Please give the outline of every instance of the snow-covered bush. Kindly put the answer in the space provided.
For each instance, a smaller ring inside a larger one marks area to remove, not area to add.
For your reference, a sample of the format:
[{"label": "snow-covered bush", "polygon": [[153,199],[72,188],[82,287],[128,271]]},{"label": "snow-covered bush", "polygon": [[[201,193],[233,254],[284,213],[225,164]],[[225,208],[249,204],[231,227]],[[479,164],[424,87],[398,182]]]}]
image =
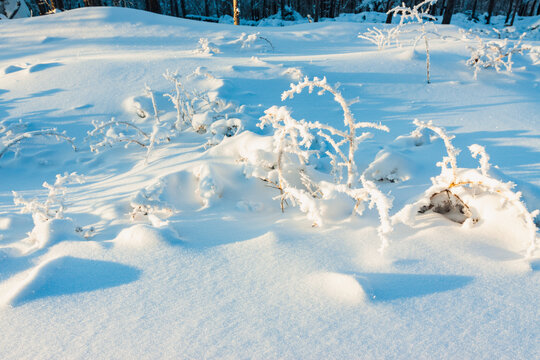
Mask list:
[{"label": "snow-covered bush", "polygon": [[471,53],[471,57],[467,60],[466,64],[472,67],[474,72],[474,79],[476,80],[480,69],[493,68],[499,73],[504,68],[507,72],[512,72],[513,61],[512,60],[514,54],[518,54],[523,55],[525,51],[531,50],[531,46],[522,44],[523,39],[527,33],[523,33],[518,40],[510,44],[507,38],[503,40],[493,40],[485,43],[480,37],[476,37],[478,43],[477,46],[469,46]]},{"label": "snow-covered bush", "polygon": [[[392,229],[388,214],[392,202],[377,189],[376,185],[363,176],[359,177],[356,166],[355,157],[359,143],[371,136],[367,131],[357,136],[357,130],[363,128],[372,128],[388,132],[387,126],[369,122],[356,122],[349,106],[351,102],[346,101],[337,88],[328,84],[326,78],[309,80],[308,77],[296,84],[292,84],[290,89],[282,93],[282,101],[292,97],[306,89],[311,93],[316,89],[319,96],[327,92],[333,95],[334,100],[340,105],[343,111],[345,131],[321,123],[294,119],[288,108],[274,106],[266,110],[259,124],[261,128],[268,125],[274,129],[274,151],[277,156],[276,163],[263,180],[269,182],[280,191],[280,202],[282,211],[287,200],[298,207],[317,225],[322,225],[323,219],[319,203],[337,194],[344,194],[354,200],[354,213],[363,214],[363,202],[369,202],[369,207],[377,206],[381,223],[379,234],[382,240],[381,250],[385,248],[388,242],[386,236]],[[320,155],[318,151],[309,149],[314,141],[323,142],[329,145],[326,153],[331,159],[335,183],[316,179],[315,169],[309,167],[310,157]],[[347,179],[343,184],[342,168],[347,169]]]},{"label": "snow-covered bush", "polygon": [[48,190],[47,197],[44,202],[34,198],[30,200],[24,198],[18,193],[14,191],[13,193],[15,205],[21,206],[21,213],[31,213],[35,227],[29,235],[29,239],[38,248],[42,248],[56,238],[72,235],[79,233],[85,237],[90,237],[94,229],[84,230],[74,225],[71,219],[63,217],[66,206],[65,196],[67,189],[67,185],[75,183],[80,183],[84,182],[84,178],[76,173],[66,173],[63,175],[57,174],[54,184],[44,182],[42,186]]},{"label": "snow-covered bush", "polygon": [[369,41],[378,46],[378,50],[383,50],[387,47],[392,45],[393,42],[397,47],[399,44],[399,40],[398,36],[401,29],[400,25],[394,26],[387,29],[380,29],[376,27],[368,28],[368,31],[358,35],[358,37]]},{"label": "snow-covered bush", "polygon": [[4,121],[0,123],[0,160],[9,150],[17,154],[17,146],[22,142],[28,139],[39,137],[46,137],[55,139],[60,142],[64,141],[69,143],[76,152],[78,150],[74,142],[74,138],[67,136],[65,132],[60,132],[55,128],[27,131],[27,125],[20,121],[12,124],[11,124]]},{"label": "snow-covered bush", "polygon": [[132,122],[119,120],[113,118],[109,121],[91,121],[94,128],[93,130],[87,132],[88,138],[96,141],[90,144],[90,148],[92,152],[99,152],[102,147],[111,147],[117,143],[124,143],[126,148],[131,144],[136,144],[146,149],[150,135],[144,131],[138,126]]},{"label": "snow-covered bush", "polygon": [[483,209],[474,209],[463,198],[468,197],[473,199],[483,194],[489,194],[499,197],[503,208],[512,208],[521,220],[528,233],[526,256],[531,256],[536,248],[536,226],[533,219],[539,214],[538,210],[529,212],[521,199],[521,193],[512,190],[515,185],[510,182],[504,183],[490,175],[489,157],[484,148],[476,143],[468,147],[474,159],[479,156],[480,169],[470,169],[458,168],[456,158],[460,151],[452,145],[453,136],[449,136],[443,129],[434,125],[430,122],[422,122],[416,119],[414,123],[417,127],[416,131],[420,132],[424,129],[429,129],[443,140],[447,153],[443,160],[437,164],[441,169],[441,174],[431,179],[433,184],[425,193],[425,198],[415,204],[412,208],[419,213],[424,213],[431,211],[442,214],[454,222],[471,225],[481,220]]},{"label": "snow-covered bush", "polygon": [[[218,97],[216,92],[208,89],[196,90],[198,89],[187,89],[178,73],[172,73],[168,71],[163,76],[174,85],[173,91],[164,95],[172,102],[176,111],[176,120],[173,126],[176,130],[180,131],[190,127],[198,133],[203,134],[210,131],[213,137],[209,142],[211,145],[219,142],[225,137],[229,137],[236,134],[241,130],[242,124],[241,120],[235,117],[236,114],[242,112],[243,108],[238,108],[232,103],[224,100]],[[191,74],[186,77],[186,79],[192,79],[218,81],[215,77],[202,69],[198,68]]]},{"label": "snow-covered bush", "polygon": [[216,54],[221,52],[219,48],[214,44],[210,42],[208,38],[200,38],[198,43],[199,47],[194,51],[201,54],[212,55]]},{"label": "snow-covered bush", "polygon": [[[104,147],[111,147],[118,143],[123,143],[126,148],[131,144],[135,144],[144,148],[147,150],[146,161],[148,161],[149,156],[155,145],[161,143],[170,141],[172,135],[170,126],[161,121],[153,92],[148,86],[145,90],[146,95],[151,101],[154,114],[151,132],[143,131],[140,126],[131,121],[119,120],[113,118],[109,121],[92,121],[94,129],[88,131],[86,140],[90,142],[90,150],[97,153]],[[141,110],[137,114],[144,114],[143,118],[147,117],[146,112]]]},{"label": "snow-covered bush", "polygon": [[[425,0],[410,8],[404,3],[391,9],[388,13],[400,17],[399,23],[395,26],[388,29],[380,29],[375,27],[369,28],[367,32],[358,35],[359,38],[365,39],[377,45],[379,50],[383,50],[393,43],[396,47],[400,45],[399,37],[402,33],[419,32],[414,38],[412,46],[414,51],[418,42],[423,39],[424,40],[426,55],[426,75],[428,85],[431,81],[430,76],[430,57],[428,35],[432,34],[438,36],[436,32],[426,30],[426,21],[436,21],[435,17],[429,14],[430,6],[438,0]],[[409,25],[419,25],[419,30],[415,27]]]}]

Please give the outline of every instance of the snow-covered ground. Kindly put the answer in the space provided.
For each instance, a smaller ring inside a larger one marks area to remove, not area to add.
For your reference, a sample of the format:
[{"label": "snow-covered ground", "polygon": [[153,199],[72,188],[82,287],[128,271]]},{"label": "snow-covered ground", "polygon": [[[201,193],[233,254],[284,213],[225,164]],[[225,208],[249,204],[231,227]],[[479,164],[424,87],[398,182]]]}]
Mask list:
[{"label": "snow-covered ground", "polygon": [[[409,44],[419,27],[401,37],[402,46],[377,50],[377,46],[357,36],[375,24],[342,21],[259,28],[195,22],[120,8],[86,8],[48,16],[0,22],[0,329],[0,359],[98,358],[103,359],[164,358],[361,359],[534,359],[540,357],[540,254],[530,212],[540,207],[540,116],[539,17],[518,20],[515,32],[503,32],[512,47],[521,31],[529,30],[522,43],[531,48],[513,56],[513,72],[480,69],[477,81],[466,62],[481,38],[486,43],[500,36],[487,27],[437,26],[438,35],[430,34],[431,84],[426,84],[426,66],[422,40],[414,52]],[[341,178],[331,171],[335,152],[327,139],[313,130],[302,135],[313,137],[309,149],[295,144],[291,131],[281,138],[269,126],[258,128],[259,120],[272,105],[290,108],[267,112],[267,119],[276,114],[300,131],[319,122],[345,133],[343,111],[332,95],[305,91],[283,101],[281,94],[306,76],[324,78],[348,100],[359,99],[349,107],[355,119],[388,127],[388,132],[368,128],[373,136],[358,143],[352,188],[368,200],[392,199],[391,222],[381,228],[378,210],[367,202],[362,216],[352,215],[356,201],[349,197],[346,167]],[[455,175],[449,168],[442,173],[437,163],[447,155],[443,141],[427,128],[415,132],[414,118],[446,129],[459,153]],[[460,197],[450,201],[468,204],[453,214],[463,218],[464,225],[426,208],[432,194],[447,188]],[[177,116],[174,78],[192,97],[190,123]],[[466,148],[475,143],[486,147],[492,167],[481,166]],[[291,187],[284,192],[290,196],[280,211],[279,168]],[[35,134],[54,127],[58,134],[75,138],[73,146],[62,137]],[[314,198],[300,182],[300,174],[310,177]],[[510,180],[523,195],[523,204],[505,184]],[[281,158],[279,141],[289,141]],[[381,190],[363,194],[362,188],[372,186]],[[381,253],[381,236],[390,242]],[[295,154],[307,154],[304,166]]]}]

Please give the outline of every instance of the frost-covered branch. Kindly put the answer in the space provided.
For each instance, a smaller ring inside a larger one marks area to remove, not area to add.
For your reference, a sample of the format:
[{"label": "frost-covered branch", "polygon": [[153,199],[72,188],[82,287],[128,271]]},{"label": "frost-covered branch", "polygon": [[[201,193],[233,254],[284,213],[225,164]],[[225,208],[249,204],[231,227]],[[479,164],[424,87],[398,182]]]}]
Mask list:
[{"label": "frost-covered branch", "polygon": [[[414,124],[418,127],[415,131],[419,132],[423,129],[429,129],[439,136],[444,142],[448,156],[444,157],[442,162],[437,164],[441,167],[441,175],[432,178],[432,187],[426,191],[429,201],[429,205],[424,205],[418,212],[423,213],[429,210],[443,214],[453,221],[463,223],[469,219],[472,223],[479,222],[479,217],[473,217],[473,212],[469,205],[457,195],[456,190],[469,189],[475,197],[482,192],[489,193],[503,198],[503,206],[512,206],[517,212],[518,217],[522,219],[528,234],[526,256],[531,257],[536,248],[536,226],[533,219],[540,214],[538,210],[529,212],[521,199],[521,193],[512,190],[515,185],[511,182],[505,183],[496,179],[489,174],[490,170],[489,157],[484,147],[477,144],[469,146],[472,157],[476,159],[479,155],[480,171],[469,169],[458,169],[456,157],[460,152],[450,143],[454,136],[449,136],[442,128],[435,126],[430,122],[426,123],[415,119]],[[451,169],[446,166],[450,163]]]},{"label": "frost-covered branch", "polygon": [[[290,89],[282,93],[282,101],[292,97],[307,88],[311,94],[316,88],[319,96],[328,91],[343,110],[343,120],[348,131],[339,130],[329,125],[303,120],[294,120],[288,108],[274,106],[265,111],[265,116],[261,117],[259,127],[270,126],[274,129],[274,153],[278,154],[275,168],[270,169],[269,175],[264,180],[280,190],[281,207],[284,211],[284,204],[288,202],[299,207],[316,225],[322,225],[322,217],[321,202],[332,199],[338,194],[345,194],[354,201],[354,213],[361,215],[363,211],[363,202],[370,201],[370,208],[377,206],[381,223],[378,232],[382,242],[381,251],[388,245],[387,235],[392,229],[388,212],[392,205],[392,201],[379,191],[374,183],[366,180],[363,176],[360,178],[362,187],[358,187],[358,176],[355,163],[355,153],[358,148],[358,144],[372,135],[366,132],[357,137],[356,130],[362,128],[372,128],[384,131],[390,131],[386,126],[370,122],[356,122],[350,108],[351,102],[347,102],[338,90],[327,83],[326,78],[309,80],[307,77],[297,84],[292,84]],[[308,170],[315,175],[315,170],[309,166],[310,155],[320,155],[318,151],[310,150],[311,142],[325,140],[332,147],[325,153],[331,158],[332,172],[337,183],[330,183],[323,181],[316,182],[308,174]],[[341,184],[341,171],[343,167],[347,168],[347,184]],[[277,172],[277,181],[271,180],[271,172]],[[296,162],[284,155],[292,154]],[[348,145],[348,152],[342,148]]]},{"label": "frost-covered branch", "polygon": [[436,164],[441,167],[443,174],[447,168],[446,165],[450,163],[451,169],[452,179],[448,186],[452,184],[457,182],[457,162],[456,158],[460,151],[454,147],[451,141],[455,136],[451,136],[447,135],[444,129],[440,127],[433,125],[432,121],[427,122],[423,122],[417,119],[415,119],[413,123],[417,126],[416,132],[420,133],[424,128],[431,130],[443,140],[447,153],[447,157],[444,157],[442,162]]},{"label": "frost-covered branch", "polygon": [[[291,84],[291,89],[283,92],[281,97],[282,101],[289,98],[293,98],[295,94],[300,94],[306,87],[311,94],[315,88],[321,89],[316,93],[321,96],[326,92],[330,93],[334,96],[334,100],[340,105],[343,111],[343,117],[344,123],[348,128],[348,133],[340,132],[329,126],[323,126],[319,123],[313,123],[312,128],[316,128],[320,126],[319,130],[327,130],[333,135],[342,135],[349,145],[347,160],[346,159],[348,177],[347,182],[348,187],[352,187],[354,181],[357,177],[356,164],[355,165],[354,155],[357,149],[358,143],[358,139],[356,136],[356,129],[361,128],[372,128],[388,132],[389,128],[383,125],[369,122],[364,122],[356,123],[353,115],[349,107],[350,103],[346,101],[342,95],[338,90],[327,83],[326,76],[322,79],[315,77],[311,80],[305,76],[304,80],[296,84]],[[332,142],[332,145],[337,144]]]},{"label": "frost-covered branch", "polygon": [[533,49],[528,45],[521,44],[527,33],[523,33],[516,42],[514,42],[511,47],[507,38],[502,41],[490,41],[486,43],[478,36],[476,37],[479,44],[475,47],[469,45],[469,49],[471,52],[471,57],[467,60],[466,64],[472,67],[474,72],[474,79],[476,80],[480,69],[494,68],[498,73],[504,68],[507,72],[512,72],[513,61],[512,60],[514,54],[518,54],[523,55],[525,51]]},{"label": "frost-covered branch", "polygon": [[[98,139],[102,136],[100,140],[90,145],[91,152],[99,152],[99,149],[103,147],[111,147],[117,143],[125,143],[126,148],[130,144],[135,144],[145,148],[148,146],[150,135],[144,131],[138,126],[131,122],[118,120],[114,118],[105,122],[91,121],[94,128],[93,130],[87,132],[88,135],[86,139],[87,140],[94,138]],[[120,130],[123,126],[127,131],[132,130],[136,133],[127,134]]]},{"label": "frost-covered branch", "polygon": [[46,182],[44,182],[42,186],[48,190],[47,199],[43,202],[38,201],[37,199],[27,200],[22,197],[19,193],[13,191],[14,201],[15,205],[19,205],[22,206],[21,213],[31,213],[35,224],[41,223],[53,219],[61,219],[64,217],[65,205],[65,199],[64,199],[67,189],[66,185],[76,183],[84,183],[84,178],[76,173],[74,172],[70,174],[66,173],[63,175],[58,174],[55,181],[52,185]]},{"label": "frost-covered branch", "polygon": [[6,138],[1,139],[2,143],[2,148],[0,148],[0,159],[10,148],[24,140],[36,137],[52,137],[57,139],[57,141],[65,141],[69,143],[76,152],[78,150],[74,143],[74,138],[67,136],[65,132],[60,132],[53,128],[53,129],[30,131],[19,134],[13,134],[13,137],[6,136]]}]

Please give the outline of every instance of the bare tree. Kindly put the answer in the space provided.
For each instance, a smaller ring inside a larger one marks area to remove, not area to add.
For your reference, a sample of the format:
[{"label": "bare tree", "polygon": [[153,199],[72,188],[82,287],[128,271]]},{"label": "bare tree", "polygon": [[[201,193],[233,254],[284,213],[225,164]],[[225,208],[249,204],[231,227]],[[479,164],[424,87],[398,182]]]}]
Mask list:
[{"label": "bare tree", "polygon": [[5,9],[5,4],[4,0],[0,0],[0,15],[3,15],[7,17],[7,15]]},{"label": "bare tree", "polygon": [[491,17],[494,9],[495,4],[495,0],[491,0],[489,1],[488,10],[488,15],[486,19],[486,24],[490,24]]},{"label": "bare tree", "polygon": [[235,25],[239,25],[239,13],[238,4],[238,0],[233,0],[233,11],[234,23]]},{"label": "bare tree", "polygon": [[455,5],[455,0],[448,0],[446,6],[442,22],[442,24],[450,24],[454,9]]}]

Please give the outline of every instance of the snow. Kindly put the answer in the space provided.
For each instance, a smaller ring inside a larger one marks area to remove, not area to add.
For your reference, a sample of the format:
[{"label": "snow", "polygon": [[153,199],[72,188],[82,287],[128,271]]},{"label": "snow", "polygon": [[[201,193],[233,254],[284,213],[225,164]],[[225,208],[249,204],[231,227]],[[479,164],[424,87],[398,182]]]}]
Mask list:
[{"label": "snow", "polygon": [[[196,22],[129,9],[85,8],[46,16],[0,21],[0,152],[19,135],[53,129],[74,139],[77,150],[57,136],[28,136],[8,148],[0,159],[0,349],[1,359],[92,358],[210,358],[214,359],[417,358],[533,359],[540,357],[538,296],[540,254],[534,209],[540,208],[540,73],[535,53],[514,54],[512,72],[481,68],[475,81],[473,69],[466,65],[478,35],[486,42],[509,36],[509,45],[540,21],[538,17],[517,19],[513,31],[498,31],[456,15],[451,26],[436,26],[438,36],[428,33],[431,61],[431,84],[426,84],[425,51],[410,49],[415,32],[400,34],[401,48],[389,45],[382,49],[359,36],[385,19],[373,13],[340,16],[337,20],[278,27],[254,27]],[[306,128],[309,123],[345,134],[344,111],[346,120],[389,128],[361,138],[354,153],[355,176],[350,185],[333,170],[345,166],[325,138]],[[257,127],[268,108],[278,112],[309,141],[294,142],[292,135],[276,149],[276,126]],[[461,204],[453,198],[450,215],[420,208],[443,200],[431,197],[447,188],[471,209],[463,224],[451,220]],[[335,93],[300,92],[305,77],[322,79]],[[280,175],[299,204],[287,203],[281,211]],[[540,46],[537,29],[522,39],[533,50]],[[280,149],[285,151],[281,176],[276,165]],[[302,210],[322,218],[315,225]],[[494,26],[502,29],[500,17],[493,17]],[[266,25],[280,25],[275,18]]]}]

